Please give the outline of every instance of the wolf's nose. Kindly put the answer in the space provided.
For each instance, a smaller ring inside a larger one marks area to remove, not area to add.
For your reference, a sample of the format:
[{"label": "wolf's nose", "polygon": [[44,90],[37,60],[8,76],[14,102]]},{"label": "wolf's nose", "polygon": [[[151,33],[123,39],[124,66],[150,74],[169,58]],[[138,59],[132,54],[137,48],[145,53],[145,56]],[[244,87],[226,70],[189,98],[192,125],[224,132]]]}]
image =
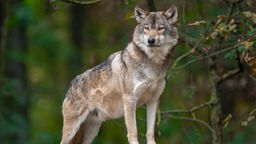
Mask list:
[{"label": "wolf's nose", "polygon": [[155,44],[155,39],[153,37],[152,39],[148,39],[148,43],[151,45]]}]

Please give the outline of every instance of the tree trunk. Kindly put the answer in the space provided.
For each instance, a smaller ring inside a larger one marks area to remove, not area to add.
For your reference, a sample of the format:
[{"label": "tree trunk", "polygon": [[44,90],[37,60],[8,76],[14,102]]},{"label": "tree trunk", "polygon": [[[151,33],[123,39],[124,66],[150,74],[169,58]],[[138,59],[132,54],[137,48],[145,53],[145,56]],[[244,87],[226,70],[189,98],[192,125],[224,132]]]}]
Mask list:
[{"label": "tree trunk", "polygon": [[70,57],[69,58],[68,62],[69,68],[69,78],[74,78],[77,74],[81,73],[82,61],[83,40],[84,36],[83,32],[84,24],[84,19],[85,7],[83,6],[72,5],[70,8],[70,14],[71,12],[70,19],[71,23],[70,24],[70,33],[72,42],[74,46],[74,48]]},{"label": "tree trunk", "polygon": [[[28,114],[29,104],[29,98],[27,92],[28,85],[27,84],[27,70],[25,61],[25,57],[27,46],[27,29],[26,22],[18,21],[18,24],[8,28],[7,36],[7,40],[6,44],[4,62],[4,81],[5,87],[10,86],[3,95],[3,97],[1,100],[2,113],[3,121],[8,124],[13,126],[12,128],[7,130],[5,129],[6,132],[2,133],[1,142],[6,143],[14,143],[19,144],[28,142],[28,136],[29,130],[28,126],[29,122]],[[21,5],[22,1],[12,0],[10,5],[14,11]],[[0,125],[1,127],[5,127],[4,125]]]},{"label": "tree trunk", "polygon": [[210,123],[213,130],[212,135],[212,144],[221,144],[222,142],[222,133],[221,116],[221,101],[218,92],[217,87],[218,89],[218,84],[217,79],[218,81],[218,76],[216,70],[216,64],[215,57],[214,57],[210,59],[210,75],[211,87],[211,91],[210,100],[212,104],[211,103],[210,114]]},{"label": "tree trunk", "polygon": [[156,11],[156,6],[155,8],[154,0],[147,0],[148,8],[149,6],[149,11]]},{"label": "tree trunk", "polygon": [[0,79],[3,75],[3,71],[4,57],[3,52],[4,54],[4,46],[5,36],[6,26],[5,22],[6,24],[7,11],[7,7],[8,1],[0,1]]}]

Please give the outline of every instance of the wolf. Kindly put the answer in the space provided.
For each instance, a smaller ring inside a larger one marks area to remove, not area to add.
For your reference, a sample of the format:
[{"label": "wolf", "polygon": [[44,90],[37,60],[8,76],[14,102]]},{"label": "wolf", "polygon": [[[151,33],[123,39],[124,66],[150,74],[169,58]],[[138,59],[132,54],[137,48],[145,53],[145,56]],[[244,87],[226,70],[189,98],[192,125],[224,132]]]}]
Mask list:
[{"label": "wolf", "polygon": [[134,31],[132,40],[124,50],[115,53],[111,55],[102,63],[90,69],[79,75],[72,81],[64,99],[62,107],[63,121],[62,137],[61,144],[75,144],[77,143],[88,144],[92,143],[99,131],[101,124],[106,120],[118,118],[124,115],[125,122],[127,130],[127,137],[130,144],[139,144],[136,121],[136,108],[146,104],[147,110],[147,144],[156,144],[154,136],[155,120],[160,96],[165,86],[167,72],[171,62],[173,51],[178,41],[178,34],[177,29],[174,24],[176,23],[178,14],[176,6],[172,6],[165,11],[149,12],[138,7],[135,8],[134,13],[137,23]]}]

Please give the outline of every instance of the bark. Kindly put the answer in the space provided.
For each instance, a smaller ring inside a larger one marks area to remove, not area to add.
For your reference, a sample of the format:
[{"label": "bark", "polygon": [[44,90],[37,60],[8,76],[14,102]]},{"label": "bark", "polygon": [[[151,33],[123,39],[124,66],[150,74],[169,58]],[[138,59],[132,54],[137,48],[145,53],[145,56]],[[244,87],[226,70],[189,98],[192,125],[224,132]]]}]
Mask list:
[{"label": "bark", "polygon": [[211,87],[211,91],[210,100],[212,104],[211,103],[210,112],[210,123],[213,130],[212,135],[212,144],[221,144],[222,142],[222,131],[221,110],[221,99],[218,93],[218,89],[217,91],[218,85],[218,76],[217,74],[215,57],[214,57],[210,59],[210,75]]}]

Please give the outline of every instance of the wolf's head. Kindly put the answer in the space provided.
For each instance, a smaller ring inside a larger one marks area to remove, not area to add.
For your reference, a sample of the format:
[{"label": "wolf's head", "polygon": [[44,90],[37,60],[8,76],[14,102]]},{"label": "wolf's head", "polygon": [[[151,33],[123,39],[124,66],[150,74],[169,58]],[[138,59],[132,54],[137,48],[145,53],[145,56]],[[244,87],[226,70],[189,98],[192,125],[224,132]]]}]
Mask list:
[{"label": "wolf's head", "polygon": [[168,50],[175,46],[177,42],[178,36],[177,30],[175,26],[173,24],[177,21],[178,11],[177,13],[177,8],[175,6],[171,6],[169,9],[164,12],[163,11],[155,12],[148,12],[140,8],[136,7],[134,12],[136,19],[138,23],[137,27],[135,29],[133,37],[133,42],[143,49],[144,51],[148,51],[150,49],[159,49],[168,47]]}]

